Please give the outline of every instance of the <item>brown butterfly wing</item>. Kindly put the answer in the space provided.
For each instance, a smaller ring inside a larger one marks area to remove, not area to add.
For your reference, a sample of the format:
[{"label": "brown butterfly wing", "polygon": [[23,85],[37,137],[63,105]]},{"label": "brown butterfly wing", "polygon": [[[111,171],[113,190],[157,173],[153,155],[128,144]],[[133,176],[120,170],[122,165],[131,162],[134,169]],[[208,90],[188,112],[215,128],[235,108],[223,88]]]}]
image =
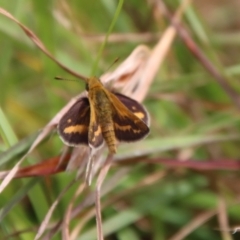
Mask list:
[{"label": "brown butterfly wing", "polygon": [[148,122],[148,115],[145,109],[139,103],[134,100],[123,95],[118,93],[116,94],[110,94],[113,101],[113,109],[114,109],[112,114],[114,126],[115,135],[118,140],[127,142],[136,141],[146,137],[149,132],[149,128],[146,123],[142,119]]},{"label": "brown butterfly wing", "polygon": [[114,94],[127,108],[145,123],[146,123],[147,126],[149,126],[150,121],[148,112],[147,111],[144,106],[135,100],[132,99],[122,94],[118,93],[114,93]]},{"label": "brown butterfly wing", "polygon": [[76,146],[81,144],[85,144],[88,145],[88,134],[90,119],[90,109],[89,102],[88,98],[83,97],[85,98],[80,98],[65,114],[60,120],[58,126],[58,132],[60,136],[60,137],[65,144],[71,146]]},{"label": "brown butterfly wing", "polygon": [[101,147],[104,141],[102,134],[101,128],[99,124],[98,123],[96,116],[96,112],[95,111],[94,106],[91,105],[91,99],[90,101],[90,105],[93,107],[90,107],[90,121],[88,137],[89,141],[89,145],[93,148],[97,148]]}]

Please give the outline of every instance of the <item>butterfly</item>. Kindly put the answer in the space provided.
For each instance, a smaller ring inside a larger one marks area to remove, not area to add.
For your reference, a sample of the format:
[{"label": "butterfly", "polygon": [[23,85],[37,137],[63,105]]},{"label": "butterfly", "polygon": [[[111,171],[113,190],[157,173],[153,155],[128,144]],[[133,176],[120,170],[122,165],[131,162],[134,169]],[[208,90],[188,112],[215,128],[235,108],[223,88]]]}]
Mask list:
[{"label": "butterfly", "polygon": [[117,141],[121,141],[128,142],[137,141],[147,136],[149,132],[149,115],[145,108],[138,102],[122,94],[116,92],[112,92],[107,89],[97,77],[89,77],[86,82],[86,89],[88,92],[88,97],[81,97],[76,102],[63,116],[60,120],[58,126],[58,132],[63,142],[69,146],[77,146],[83,144],[88,145],[93,149],[101,148],[105,142],[108,147],[110,153],[115,154]]}]

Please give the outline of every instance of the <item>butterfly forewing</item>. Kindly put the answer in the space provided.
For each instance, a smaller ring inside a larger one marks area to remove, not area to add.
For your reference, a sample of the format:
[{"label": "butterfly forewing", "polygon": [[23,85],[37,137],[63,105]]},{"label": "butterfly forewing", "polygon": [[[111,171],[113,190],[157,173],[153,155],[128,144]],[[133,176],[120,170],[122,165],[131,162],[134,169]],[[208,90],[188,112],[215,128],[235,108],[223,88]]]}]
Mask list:
[{"label": "butterfly forewing", "polygon": [[136,116],[140,119],[148,126],[149,126],[149,115],[144,106],[136,101],[126,96],[119,93],[114,93],[115,96]]},{"label": "butterfly forewing", "polygon": [[[142,119],[144,119],[147,123],[148,121],[148,115],[145,109],[137,102],[123,95],[119,94],[111,94],[113,99],[115,99],[113,109],[112,115],[114,127],[115,134],[116,138],[120,141],[124,141],[128,142],[135,141],[139,140],[145,137],[149,133],[149,129],[147,125]],[[117,98],[117,102],[116,100],[115,98]]]},{"label": "butterfly forewing", "polygon": [[80,98],[68,111],[61,119],[58,125],[58,131],[61,138],[67,145],[74,146],[82,144],[88,144],[88,134],[90,119],[90,109],[89,102],[88,98]]}]

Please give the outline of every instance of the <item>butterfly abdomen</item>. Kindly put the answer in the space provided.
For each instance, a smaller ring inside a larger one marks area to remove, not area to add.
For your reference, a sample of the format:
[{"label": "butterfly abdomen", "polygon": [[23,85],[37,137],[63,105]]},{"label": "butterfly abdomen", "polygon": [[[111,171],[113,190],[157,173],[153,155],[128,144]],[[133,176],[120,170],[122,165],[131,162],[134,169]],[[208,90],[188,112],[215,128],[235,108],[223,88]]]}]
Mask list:
[{"label": "butterfly abdomen", "polygon": [[111,153],[116,153],[116,144],[113,120],[112,119],[112,108],[111,104],[108,99],[105,93],[101,91],[96,94],[97,95],[96,104],[96,108],[98,109],[97,114],[97,118],[101,128],[102,134],[103,137]]},{"label": "butterfly abdomen", "polygon": [[112,153],[116,153],[116,146],[115,135],[113,127],[113,124],[109,125],[104,125],[100,128],[102,128],[102,133],[104,140],[105,140],[111,154]]}]

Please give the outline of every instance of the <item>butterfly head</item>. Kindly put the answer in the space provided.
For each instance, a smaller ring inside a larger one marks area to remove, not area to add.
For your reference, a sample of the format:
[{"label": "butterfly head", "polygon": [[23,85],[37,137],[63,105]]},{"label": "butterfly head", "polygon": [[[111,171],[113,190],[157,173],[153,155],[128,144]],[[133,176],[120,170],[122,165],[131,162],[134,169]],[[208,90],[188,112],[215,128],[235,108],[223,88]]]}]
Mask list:
[{"label": "butterfly head", "polygon": [[95,88],[102,88],[103,86],[103,85],[100,80],[101,79],[99,79],[95,77],[90,77],[87,82],[86,85],[86,91],[90,91]]}]

